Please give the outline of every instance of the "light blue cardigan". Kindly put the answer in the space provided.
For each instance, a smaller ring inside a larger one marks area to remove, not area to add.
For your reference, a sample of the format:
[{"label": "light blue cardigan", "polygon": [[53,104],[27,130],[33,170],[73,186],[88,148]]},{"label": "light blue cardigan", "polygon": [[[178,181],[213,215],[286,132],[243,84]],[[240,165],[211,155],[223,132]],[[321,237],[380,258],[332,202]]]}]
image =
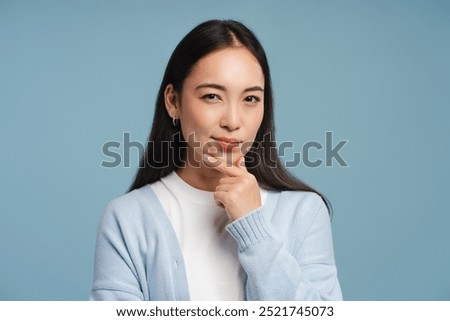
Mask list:
[{"label": "light blue cardigan", "polygon": [[[281,192],[269,191],[265,205],[227,225],[227,230],[235,239],[239,246],[238,258],[246,274],[245,283],[245,300],[343,300],[335,266],[330,220],[327,209],[321,198],[316,193],[285,191]],[[149,184],[117,198],[109,202],[100,221],[97,238],[93,287],[89,300],[190,300],[188,285],[183,258],[175,232],[157,197]]]}]

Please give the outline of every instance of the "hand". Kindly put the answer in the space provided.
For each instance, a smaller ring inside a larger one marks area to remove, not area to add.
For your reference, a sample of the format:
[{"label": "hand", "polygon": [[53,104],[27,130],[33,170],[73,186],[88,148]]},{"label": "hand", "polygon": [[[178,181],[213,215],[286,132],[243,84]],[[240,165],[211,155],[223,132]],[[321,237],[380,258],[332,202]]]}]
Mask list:
[{"label": "hand", "polygon": [[221,178],[215,190],[214,197],[217,203],[224,207],[230,219],[233,221],[241,217],[255,209],[261,206],[261,197],[258,183],[254,175],[248,172],[245,166],[245,160],[244,156],[241,156],[236,163],[236,165],[226,163],[205,153],[204,158],[206,165],[219,171],[225,175],[225,177]]}]

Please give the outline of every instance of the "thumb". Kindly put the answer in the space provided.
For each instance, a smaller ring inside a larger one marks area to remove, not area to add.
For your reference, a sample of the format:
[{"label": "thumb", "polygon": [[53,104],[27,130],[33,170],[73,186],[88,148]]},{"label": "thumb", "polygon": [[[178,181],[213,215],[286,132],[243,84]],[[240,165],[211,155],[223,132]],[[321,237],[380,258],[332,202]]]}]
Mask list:
[{"label": "thumb", "polygon": [[245,156],[241,156],[236,163],[236,166],[247,171],[246,165],[245,162]]}]

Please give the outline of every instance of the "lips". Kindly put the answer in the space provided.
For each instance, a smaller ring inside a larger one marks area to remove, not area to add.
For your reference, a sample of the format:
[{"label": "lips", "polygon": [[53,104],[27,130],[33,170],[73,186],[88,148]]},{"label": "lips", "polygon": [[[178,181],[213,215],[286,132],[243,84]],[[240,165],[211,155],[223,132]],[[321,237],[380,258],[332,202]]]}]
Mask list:
[{"label": "lips", "polygon": [[220,141],[228,143],[237,143],[237,144],[241,142],[237,139],[229,137],[224,137],[216,138],[212,137],[215,139],[219,141]]},{"label": "lips", "polygon": [[236,148],[238,148],[241,141],[237,139],[229,137],[225,137],[215,138],[213,137],[221,146],[223,150],[227,151],[231,151]]}]

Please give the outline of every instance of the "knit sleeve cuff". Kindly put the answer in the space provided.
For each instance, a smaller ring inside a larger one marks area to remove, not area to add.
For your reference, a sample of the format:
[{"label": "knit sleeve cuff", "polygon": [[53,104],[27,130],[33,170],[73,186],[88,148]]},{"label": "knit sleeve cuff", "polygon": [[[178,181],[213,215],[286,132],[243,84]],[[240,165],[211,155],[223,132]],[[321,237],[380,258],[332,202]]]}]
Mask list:
[{"label": "knit sleeve cuff", "polygon": [[263,207],[259,207],[251,212],[227,225],[226,229],[234,238],[238,242],[240,251],[244,251],[247,247],[257,242],[268,238],[271,234],[271,229],[265,218],[263,214]]}]

